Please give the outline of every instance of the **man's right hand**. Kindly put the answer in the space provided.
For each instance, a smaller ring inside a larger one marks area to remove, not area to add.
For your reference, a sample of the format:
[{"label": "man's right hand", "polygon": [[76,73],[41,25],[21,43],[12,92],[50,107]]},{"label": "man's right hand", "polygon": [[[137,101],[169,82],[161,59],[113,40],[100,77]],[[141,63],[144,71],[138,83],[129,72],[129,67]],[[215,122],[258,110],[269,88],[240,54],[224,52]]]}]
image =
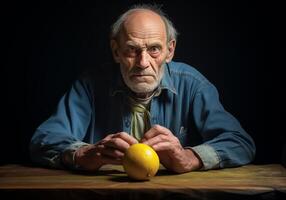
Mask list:
[{"label": "man's right hand", "polygon": [[121,132],[109,135],[97,143],[84,146],[76,150],[74,159],[76,165],[80,166],[83,170],[95,170],[99,169],[102,165],[109,164],[122,164],[122,159],[124,155],[125,150],[129,148],[132,144],[139,143],[136,139],[125,132]]}]

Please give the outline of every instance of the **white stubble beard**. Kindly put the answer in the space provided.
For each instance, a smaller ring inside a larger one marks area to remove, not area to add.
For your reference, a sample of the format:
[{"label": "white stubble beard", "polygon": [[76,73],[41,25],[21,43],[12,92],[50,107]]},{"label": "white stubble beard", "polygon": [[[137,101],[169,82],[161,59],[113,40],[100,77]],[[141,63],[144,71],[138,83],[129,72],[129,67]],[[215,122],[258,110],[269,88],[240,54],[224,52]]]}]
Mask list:
[{"label": "white stubble beard", "polygon": [[131,80],[129,75],[126,71],[124,67],[125,66],[120,65],[120,69],[123,79],[125,83],[133,92],[138,93],[152,93],[159,85],[163,77],[164,73],[165,63],[163,63],[160,68],[159,71],[159,73],[154,76],[155,80],[153,83],[149,84],[145,82],[139,83],[135,83]]}]

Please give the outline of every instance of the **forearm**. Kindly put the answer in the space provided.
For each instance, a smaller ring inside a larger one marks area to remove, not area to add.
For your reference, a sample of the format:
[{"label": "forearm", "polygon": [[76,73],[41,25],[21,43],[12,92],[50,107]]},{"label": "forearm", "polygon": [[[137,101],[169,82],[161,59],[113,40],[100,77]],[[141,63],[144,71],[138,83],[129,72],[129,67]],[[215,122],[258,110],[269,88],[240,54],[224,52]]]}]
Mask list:
[{"label": "forearm", "polygon": [[207,141],[204,144],[192,147],[193,151],[199,156],[203,164],[202,170],[206,170],[220,168],[239,166],[246,164],[252,161],[254,157],[255,153],[255,146],[251,139],[246,134],[240,133],[236,133],[236,134],[228,132],[229,133],[223,133],[215,139]]},{"label": "forearm", "polygon": [[193,104],[193,117],[196,127],[202,138],[203,144],[192,148],[200,156],[204,166],[203,169],[209,169],[229,167],[244,165],[252,161],[255,154],[255,145],[252,139],[242,127],[237,119],[223,108],[219,100],[218,92],[212,84],[207,87],[203,87],[196,95]]},{"label": "forearm", "polygon": [[[62,168],[71,167],[73,164],[70,162],[65,162],[66,158],[63,157],[69,155],[70,155],[77,149],[82,146],[87,145],[86,143],[79,141],[74,140],[76,139],[71,138],[67,138],[63,141],[58,141],[50,142],[54,140],[48,137],[46,138],[44,137],[45,133],[39,130],[38,129],[36,133],[34,136],[31,141],[30,146],[30,156],[32,161],[43,166],[45,166],[55,168]],[[71,155],[67,157],[71,158]]]},{"label": "forearm", "polygon": [[254,158],[256,149],[253,141],[250,136],[248,136],[245,132],[241,131],[242,132],[226,132],[211,140],[206,142],[205,144],[212,147],[216,153],[219,159],[219,163],[218,168],[232,167],[244,165],[250,163]]},{"label": "forearm", "polygon": [[61,99],[54,114],[39,126],[32,137],[30,145],[30,154],[32,161],[42,165],[57,168],[62,168],[66,167],[63,161],[64,152],[72,151],[83,145],[81,141],[83,141],[88,131],[91,121],[91,93],[88,89],[88,83],[84,80],[77,80]]}]

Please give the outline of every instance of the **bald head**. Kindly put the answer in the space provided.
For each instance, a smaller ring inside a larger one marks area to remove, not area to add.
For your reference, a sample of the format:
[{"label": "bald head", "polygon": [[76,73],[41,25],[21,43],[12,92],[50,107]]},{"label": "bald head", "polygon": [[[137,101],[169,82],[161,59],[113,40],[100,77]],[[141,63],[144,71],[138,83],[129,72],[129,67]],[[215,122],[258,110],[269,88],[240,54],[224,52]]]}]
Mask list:
[{"label": "bald head", "polygon": [[[171,21],[170,21],[166,15],[158,6],[154,5],[148,5],[142,4],[144,5],[136,5],[121,15],[112,26],[111,29],[111,39],[117,39],[120,33],[124,27],[124,24],[133,17],[139,13],[141,13],[140,15],[141,17],[145,15],[145,17],[150,18],[154,17],[154,19],[158,19],[162,21],[164,25],[166,36],[167,34],[167,41],[175,40],[176,42],[177,36],[177,32]],[[139,19],[136,23],[137,23],[141,22],[140,21]]]},{"label": "bald head", "polygon": [[143,10],[136,10],[131,13],[127,17],[122,27],[121,32],[121,36],[134,37],[139,38],[137,39],[156,38],[160,38],[164,41],[167,42],[167,36],[165,24],[161,17],[157,14],[151,11],[141,9]]},{"label": "bald head", "polygon": [[163,38],[167,43],[167,36],[165,23],[159,15],[149,10],[141,9],[137,9],[139,10],[135,10],[127,16],[122,28],[122,32],[123,32],[128,35],[133,36],[144,39],[144,38],[153,37],[159,37]]}]

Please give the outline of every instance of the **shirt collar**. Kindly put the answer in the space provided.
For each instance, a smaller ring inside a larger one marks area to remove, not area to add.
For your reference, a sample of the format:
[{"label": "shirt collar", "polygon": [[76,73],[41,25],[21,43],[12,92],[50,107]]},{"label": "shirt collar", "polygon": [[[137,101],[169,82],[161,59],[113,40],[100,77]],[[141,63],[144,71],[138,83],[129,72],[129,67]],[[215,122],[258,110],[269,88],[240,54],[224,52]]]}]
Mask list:
[{"label": "shirt collar", "polygon": [[170,66],[170,65],[172,62],[168,63],[165,64],[164,74],[160,84],[160,88],[162,89],[166,89],[170,91],[175,94],[177,94],[177,92],[174,86],[173,80],[171,79]]},{"label": "shirt collar", "polygon": [[[115,71],[114,78],[111,85],[110,90],[110,95],[113,96],[114,96],[119,93],[124,93],[128,91],[128,87],[125,84],[121,75],[120,68],[117,64]],[[175,94],[177,94],[177,92],[174,86],[174,84],[171,78],[169,66],[172,62],[165,64],[164,74],[160,84],[159,86],[160,90],[168,90]]]}]

